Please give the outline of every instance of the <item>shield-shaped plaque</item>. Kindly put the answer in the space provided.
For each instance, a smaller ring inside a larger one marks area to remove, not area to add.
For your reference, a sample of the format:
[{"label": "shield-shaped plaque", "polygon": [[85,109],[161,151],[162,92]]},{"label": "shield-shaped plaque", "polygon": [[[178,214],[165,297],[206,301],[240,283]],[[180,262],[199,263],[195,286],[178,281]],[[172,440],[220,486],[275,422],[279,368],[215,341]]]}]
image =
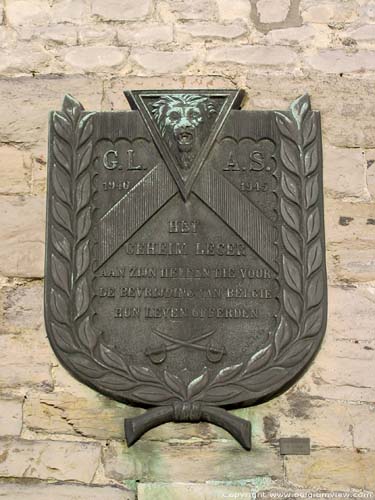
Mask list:
[{"label": "shield-shaped plaque", "polygon": [[311,109],[308,95],[295,100],[288,111],[239,111],[244,92],[231,90],[127,91],[132,112],[86,112],[74,98],[66,95],[61,112],[51,113],[48,176],[48,212],[45,299],[46,325],[50,342],[61,363],[82,382],[115,400],[149,409],[141,416],[124,421],[129,446],[146,431],[167,421],[208,421],[227,429],[245,448],[250,449],[250,424],[225,410],[258,404],[288,389],[301,375],[316,355],[326,327],[326,285],[320,115]]}]

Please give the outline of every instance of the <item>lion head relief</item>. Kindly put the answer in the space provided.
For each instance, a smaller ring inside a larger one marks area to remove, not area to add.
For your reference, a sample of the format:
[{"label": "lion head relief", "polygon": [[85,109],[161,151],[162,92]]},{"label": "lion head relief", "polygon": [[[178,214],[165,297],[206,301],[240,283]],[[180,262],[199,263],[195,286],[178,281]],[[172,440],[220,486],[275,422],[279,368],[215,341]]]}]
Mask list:
[{"label": "lion head relief", "polygon": [[213,119],[216,119],[217,111],[213,102],[209,97],[205,96],[189,94],[178,94],[176,95],[165,95],[155,102],[152,107],[152,112],[162,136],[165,138],[172,152],[179,162],[182,169],[188,170],[208,133]]}]

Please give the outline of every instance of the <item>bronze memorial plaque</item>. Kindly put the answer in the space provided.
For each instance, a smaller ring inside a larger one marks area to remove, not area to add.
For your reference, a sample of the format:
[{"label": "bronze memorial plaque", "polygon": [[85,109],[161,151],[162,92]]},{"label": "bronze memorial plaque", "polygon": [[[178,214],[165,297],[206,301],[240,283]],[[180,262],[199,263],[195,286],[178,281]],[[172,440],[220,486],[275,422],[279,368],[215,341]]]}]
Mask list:
[{"label": "bronze memorial plaque", "polygon": [[301,376],[316,355],[326,327],[326,285],[320,114],[311,109],[308,95],[298,98],[287,111],[239,111],[244,92],[235,90],[154,90],[125,92],[133,111],[121,112],[87,112],[72,96],[65,96],[62,111],[51,113],[48,176],[48,211],[45,294],[45,318],[50,343],[62,364],[80,381],[115,400],[149,409],[143,415],[125,420],[125,433],[129,446],[149,429],[166,422],[211,422],[229,431],[247,450],[251,447],[250,423],[225,410],[259,404],[285,391]]}]

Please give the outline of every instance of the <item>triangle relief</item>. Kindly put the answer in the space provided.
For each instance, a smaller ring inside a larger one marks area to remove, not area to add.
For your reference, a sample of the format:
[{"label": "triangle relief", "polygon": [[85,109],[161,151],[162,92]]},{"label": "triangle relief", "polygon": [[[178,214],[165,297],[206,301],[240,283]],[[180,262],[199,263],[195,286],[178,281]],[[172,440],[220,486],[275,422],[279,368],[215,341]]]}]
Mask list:
[{"label": "triangle relief", "polygon": [[124,92],[132,108],[139,111],[147,126],[182,195],[186,199],[201,168],[215,140],[218,133],[231,109],[239,109],[243,95],[241,91],[233,90],[207,92],[198,90],[174,91],[168,90],[164,91],[138,91]]}]

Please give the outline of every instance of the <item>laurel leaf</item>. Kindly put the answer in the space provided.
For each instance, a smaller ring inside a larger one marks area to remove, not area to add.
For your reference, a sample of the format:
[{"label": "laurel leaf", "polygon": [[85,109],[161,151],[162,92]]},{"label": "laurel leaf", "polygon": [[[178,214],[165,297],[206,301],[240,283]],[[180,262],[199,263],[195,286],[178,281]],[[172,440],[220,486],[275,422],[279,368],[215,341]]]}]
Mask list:
[{"label": "laurel leaf", "polygon": [[77,279],[82,275],[85,273],[88,268],[90,260],[89,249],[89,241],[87,240],[81,243],[80,243],[77,249],[76,256],[76,269]]},{"label": "laurel leaf", "polygon": [[56,196],[57,196],[63,201],[69,205],[71,204],[71,198],[69,182],[69,178],[63,169],[57,167],[56,163],[52,169],[52,182]]},{"label": "laurel leaf", "polygon": [[56,138],[53,142],[53,146],[52,147],[55,160],[69,173],[70,173],[71,167],[71,162],[69,156],[69,152],[65,146],[61,144],[60,146],[60,143]]},{"label": "laurel leaf", "polygon": [[275,334],[275,339],[276,355],[278,356],[283,350],[285,348],[289,345],[292,339],[292,332],[283,315],[281,319]]},{"label": "laurel leaf", "polygon": [[69,261],[70,260],[71,252],[71,246],[69,241],[53,224],[51,228],[52,237],[52,241],[55,248],[59,253]]},{"label": "laurel leaf", "polygon": [[289,316],[298,324],[300,323],[302,312],[302,305],[300,297],[296,293],[286,289],[283,289],[283,297],[285,309]]},{"label": "laurel leaf", "polygon": [[129,370],[131,374],[134,378],[135,380],[145,382],[159,382],[154,373],[148,368],[147,367],[129,366]]},{"label": "laurel leaf", "polygon": [[52,252],[51,259],[51,268],[52,276],[54,283],[64,291],[68,292],[70,288],[70,277],[68,269],[66,265],[61,261],[61,257],[59,258],[54,254]]},{"label": "laurel leaf", "polygon": [[292,176],[291,176],[285,172],[282,172],[281,182],[281,186],[284,194],[293,202],[299,204],[298,188]]},{"label": "laurel leaf", "polygon": [[299,209],[295,205],[284,199],[281,199],[281,204],[280,202],[282,216],[286,223],[296,231],[299,232],[300,230],[300,218]]},{"label": "laurel leaf", "polygon": [[302,293],[302,278],[301,280],[302,271],[299,265],[291,258],[283,254],[283,261],[284,277],[288,286],[298,293]]},{"label": "laurel leaf", "polygon": [[314,307],[320,303],[323,297],[324,290],[324,286],[323,275],[322,271],[320,271],[314,275],[311,280],[308,286],[307,293],[307,304],[308,308]]},{"label": "laurel leaf", "polygon": [[189,383],[187,390],[187,399],[190,400],[197,395],[207,386],[209,379],[208,371],[205,369],[203,373],[199,376]]},{"label": "laurel leaf", "polygon": [[100,382],[96,381],[97,385],[105,390],[121,392],[129,391],[134,387],[134,383],[131,382],[127,379],[113,372],[110,372],[100,377]]},{"label": "laurel leaf", "polygon": [[160,387],[156,387],[150,386],[152,387],[146,387],[138,390],[132,393],[133,397],[143,402],[148,403],[161,403],[176,397],[175,395],[168,390]]},{"label": "laurel leaf", "polygon": [[304,330],[301,335],[301,338],[306,338],[315,336],[320,330],[322,326],[323,320],[323,308],[319,307],[311,312],[307,317],[305,324]]},{"label": "laurel leaf", "polygon": [[81,104],[72,96],[68,94],[64,96],[63,105],[63,112],[75,123],[78,119],[83,110],[83,108]]},{"label": "laurel leaf", "polygon": [[91,317],[87,316],[80,324],[78,330],[78,337],[81,343],[87,348],[92,351],[96,345],[98,340],[98,336],[96,331],[92,328],[90,318]]},{"label": "laurel leaf", "polygon": [[60,325],[54,322],[51,322],[50,326],[53,334],[53,337],[58,347],[64,352],[69,354],[77,351],[77,349],[72,342],[72,338],[70,333],[70,329],[64,325]]},{"label": "laurel leaf", "polygon": [[323,258],[322,247],[320,239],[317,239],[310,247],[308,251],[307,260],[307,264],[308,276],[309,276],[321,266],[323,262]]},{"label": "laurel leaf", "polygon": [[294,101],[290,107],[292,114],[294,118],[298,124],[302,124],[303,120],[304,120],[305,116],[310,109],[310,99],[308,95],[309,94],[304,94]]},{"label": "laurel leaf", "polygon": [[91,135],[93,131],[93,123],[92,118],[95,113],[93,112],[87,114],[83,116],[79,123],[78,127],[79,139],[79,144],[81,145],[85,143],[86,141]]},{"label": "laurel leaf", "polygon": [[69,324],[69,310],[67,300],[64,294],[59,292],[53,288],[51,288],[50,299],[50,304],[51,312],[54,318],[59,322],[65,324]]},{"label": "laurel leaf", "polygon": [[314,177],[308,179],[306,183],[305,194],[305,200],[306,208],[308,209],[311,207],[316,203],[318,199],[319,191],[318,176],[312,176]]},{"label": "laurel leaf", "polygon": [[63,228],[70,232],[72,231],[71,223],[70,214],[68,210],[57,198],[53,197],[52,204],[52,214],[55,221],[59,223]]},{"label": "laurel leaf", "polygon": [[89,304],[89,289],[87,279],[83,277],[79,281],[75,291],[75,304],[76,312],[75,319],[77,319],[83,315],[87,311]]},{"label": "laurel leaf", "polygon": [[77,157],[78,155],[78,174],[84,172],[87,168],[89,166],[92,154],[92,144],[93,143],[89,142],[83,146],[79,151]]},{"label": "laurel leaf", "polygon": [[57,134],[58,135],[63,138],[66,139],[71,135],[71,125],[65,115],[59,112],[54,112],[52,116],[52,120],[53,122],[54,128]]},{"label": "laurel leaf", "polygon": [[297,131],[294,122],[286,115],[280,112],[276,112],[276,122],[279,129],[282,134],[296,142],[297,138]]},{"label": "laurel leaf", "polygon": [[302,362],[303,360],[310,351],[313,344],[312,340],[311,342],[306,343],[305,339],[297,342],[293,345],[291,349],[285,352],[284,356],[281,362],[285,368],[293,367]]},{"label": "laurel leaf", "polygon": [[305,154],[305,162],[304,160],[305,168],[305,175],[309,175],[315,171],[317,167],[319,162],[319,158],[317,145],[318,144],[314,143],[313,144],[308,150]]},{"label": "laurel leaf", "polygon": [[99,350],[101,357],[105,364],[115,369],[120,370],[124,367],[126,367],[124,360],[116,353],[112,351],[112,350],[102,344],[99,346]]},{"label": "laurel leaf", "polygon": [[91,211],[90,207],[86,207],[86,208],[82,210],[78,216],[77,221],[77,235],[79,240],[81,240],[86,237],[90,229],[91,223]]},{"label": "laurel leaf", "polygon": [[76,194],[76,201],[77,211],[81,209],[85,206],[86,206],[89,201],[90,197],[90,177],[89,173],[84,174],[86,175],[81,176],[77,184],[76,191],[75,196]]},{"label": "laurel leaf", "polygon": [[216,376],[213,382],[215,384],[224,384],[239,375],[242,370],[243,366],[243,363],[239,363],[241,364],[238,364],[221,369]]},{"label": "laurel leaf", "polygon": [[205,393],[204,398],[205,402],[218,403],[225,402],[225,404],[228,404],[229,400],[233,398],[237,398],[237,397],[246,392],[244,389],[232,386],[227,386],[223,386],[215,387],[209,387]]},{"label": "laurel leaf", "polygon": [[280,383],[281,379],[287,372],[283,367],[275,366],[269,368],[263,372],[260,373],[250,378],[246,385],[249,390],[252,390],[257,392],[261,392],[267,390],[268,392],[274,383]]},{"label": "laurel leaf", "polygon": [[308,113],[304,121],[302,130],[303,132],[303,143],[304,147],[307,147],[311,142],[315,140],[317,133],[317,126],[316,119],[314,113]]},{"label": "laurel leaf", "polygon": [[301,253],[301,242],[300,237],[286,226],[282,226],[281,230],[282,236],[282,240],[286,250],[301,262],[302,257]]},{"label": "laurel leaf", "polygon": [[83,375],[83,376],[88,377],[91,379],[97,379],[102,377],[104,369],[97,365],[93,359],[89,356],[85,354],[81,352],[80,353],[69,355],[69,362],[74,365],[74,369]]},{"label": "laurel leaf", "polygon": [[296,145],[292,142],[286,139],[284,139],[281,144],[281,149],[280,151],[281,159],[286,168],[293,173],[298,174],[300,169],[299,170],[300,162],[300,156],[299,151]]},{"label": "laurel leaf", "polygon": [[308,241],[310,241],[318,235],[320,228],[320,220],[319,211],[318,207],[315,207],[314,209],[308,217],[307,224],[307,235]]},{"label": "laurel leaf", "polygon": [[272,352],[271,345],[269,345],[255,353],[250,359],[245,369],[244,376],[247,376],[257,371],[265,366],[268,362],[272,356]]},{"label": "laurel leaf", "polygon": [[186,388],[185,386],[179,377],[164,370],[163,375],[165,381],[168,387],[173,391],[184,398],[184,399],[187,397]]}]

